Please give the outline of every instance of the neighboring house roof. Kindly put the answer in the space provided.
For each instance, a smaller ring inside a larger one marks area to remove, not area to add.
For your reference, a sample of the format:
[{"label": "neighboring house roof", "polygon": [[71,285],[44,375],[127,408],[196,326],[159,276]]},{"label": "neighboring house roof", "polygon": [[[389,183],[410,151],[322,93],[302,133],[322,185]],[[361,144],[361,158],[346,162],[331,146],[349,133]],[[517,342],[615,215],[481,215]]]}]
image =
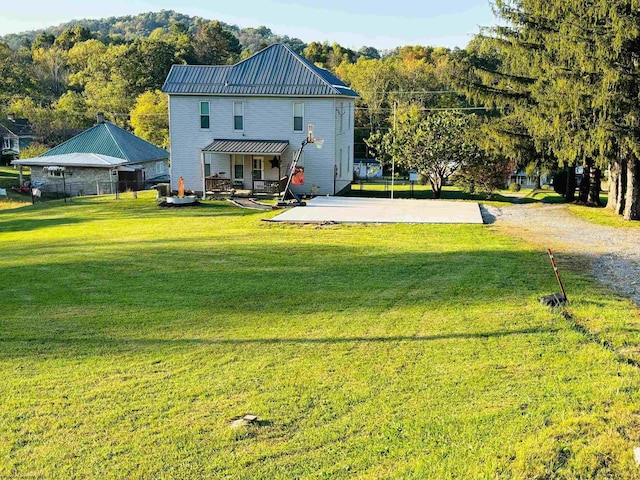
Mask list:
[{"label": "neighboring house roof", "polygon": [[358,97],[357,93],[328,71],[315,65],[283,44],[273,44],[241,62],[231,66],[173,65],[162,89],[165,94],[189,94],[283,96],[337,96]]},{"label": "neighboring house roof", "polygon": [[71,153],[56,155],[43,156],[27,159],[13,161],[12,164],[16,165],[33,166],[50,166],[81,167],[106,168],[112,168],[129,163],[123,159],[105,155],[90,153],[77,153]]},{"label": "neighboring house roof", "polygon": [[0,126],[4,127],[0,130],[5,130],[19,137],[33,137],[33,132],[32,127],[28,119],[17,118],[13,120],[7,119],[0,121]]},{"label": "neighboring house roof", "polygon": [[113,157],[134,163],[169,158],[168,152],[109,122],[103,122],[75,136],[41,155],[40,158],[76,153],[91,153],[103,156]]},{"label": "neighboring house roof", "polygon": [[355,158],[354,163],[374,164],[378,165],[379,164],[380,164],[379,160],[375,159]]},{"label": "neighboring house roof", "polygon": [[202,150],[205,152],[226,153],[235,154],[266,154],[281,155],[288,146],[289,142],[285,140],[280,141],[274,140],[216,140]]},{"label": "neighboring house roof", "polygon": [[19,138],[19,137],[1,124],[0,125],[0,137],[5,137],[10,138],[8,137],[15,138]]}]

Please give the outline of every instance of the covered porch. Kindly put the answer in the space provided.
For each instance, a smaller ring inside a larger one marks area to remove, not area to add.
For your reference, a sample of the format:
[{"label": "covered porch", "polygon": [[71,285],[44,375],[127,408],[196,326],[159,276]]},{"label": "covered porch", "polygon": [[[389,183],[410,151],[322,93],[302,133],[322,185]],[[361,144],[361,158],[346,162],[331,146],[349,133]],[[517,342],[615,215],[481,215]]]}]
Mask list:
[{"label": "covered porch", "polygon": [[246,191],[252,194],[278,194],[283,190],[286,183],[286,177],[287,167],[285,157],[289,144],[287,140],[216,140],[202,150],[202,157],[204,177],[204,189],[207,194],[234,191]]}]

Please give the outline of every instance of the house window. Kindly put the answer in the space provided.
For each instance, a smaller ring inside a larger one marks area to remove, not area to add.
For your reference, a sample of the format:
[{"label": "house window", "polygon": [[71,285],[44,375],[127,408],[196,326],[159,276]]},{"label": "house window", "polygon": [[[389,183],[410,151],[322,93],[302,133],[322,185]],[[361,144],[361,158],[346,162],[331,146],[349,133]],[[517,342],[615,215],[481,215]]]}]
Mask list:
[{"label": "house window", "polygon": [[211,164],[212,160],[211,158],[211,154],[204,154],[204,173],[205,177],[209,177],[211,174]]},{"label": "house window", "polygon": [[304,116],[304,102],[294,102],[293,107],[293,116],[294,132],[303,132]]},{"label": "house window", "polygon": [[62,177],[62,171],[60,170],[48,170],[48,176],[55,177]]},{"label": "house window", "polygon": [[3,150],[10,150],[12,145],[11,144],[11,139],[9,138],[4,138],[3,141]]},{"label": "house window", "polygon": [[162,162],[157,162],[155,165],[155,173],[159,175],[164,174],[165,169],[164,168],[164,163]]},{"label": "house window", "polygon": [[240,155],[233,155],[233,169],[234,179],[238,180],[242,180],[244,177],[244,156]]},{"label": "house window", "polygon": [[255,180],[262,180],[263,178],[263,171],[264,165],[263,158],[261,157],[254,157],[252,163],[252,178]]},{"label": "house window", "polygon": [[200,129],[210,129],[210,106],[209,102],[200,102]]},{"label": "house window", "polygon": [[244,125],[243,118],[244,118],[243,111],[243,102],[233,102],[233,114],[234,130],[238,131],[242,131],[244,129]]}]

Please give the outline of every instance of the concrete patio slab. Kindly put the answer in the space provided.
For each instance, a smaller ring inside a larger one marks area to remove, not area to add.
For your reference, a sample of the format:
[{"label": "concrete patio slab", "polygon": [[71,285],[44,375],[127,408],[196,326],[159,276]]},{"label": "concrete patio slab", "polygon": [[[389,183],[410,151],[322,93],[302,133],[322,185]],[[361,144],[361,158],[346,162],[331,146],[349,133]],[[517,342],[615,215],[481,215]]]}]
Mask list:
[{"label": "concrete patio slab", "polygon": [[291,208],[270,220],[276,222],[299,223],[323,223],[327,222],[344,223],[400,223],[423,224],[439,223],[454,224],[483,224],[479,204],[471,202],[457,202],[437,200],[410,200],[339,197],[317,197],[307,202],[307,206]]}]

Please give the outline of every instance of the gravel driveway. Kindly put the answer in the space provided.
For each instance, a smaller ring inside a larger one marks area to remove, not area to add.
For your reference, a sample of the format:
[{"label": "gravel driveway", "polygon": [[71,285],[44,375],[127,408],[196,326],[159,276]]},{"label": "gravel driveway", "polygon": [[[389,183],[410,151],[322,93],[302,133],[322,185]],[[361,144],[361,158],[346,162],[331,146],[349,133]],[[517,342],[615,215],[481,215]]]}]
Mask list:
[{"label": "gravel driveway", "polygon": [[634,229],[621,229],[593,224],[574,217],[568,213],[565,205],[526,204],[528,205],[515,205],[503,208],[488,206],[481,207],[485,223],[494,223],[498,226],[517,227],[517,235],[525,239],[545,246],[554,250],[585,255],[592,259],[592,271],[594,276],[617,292],[632,299],[636,304],[640,305],[640,233]]}]

